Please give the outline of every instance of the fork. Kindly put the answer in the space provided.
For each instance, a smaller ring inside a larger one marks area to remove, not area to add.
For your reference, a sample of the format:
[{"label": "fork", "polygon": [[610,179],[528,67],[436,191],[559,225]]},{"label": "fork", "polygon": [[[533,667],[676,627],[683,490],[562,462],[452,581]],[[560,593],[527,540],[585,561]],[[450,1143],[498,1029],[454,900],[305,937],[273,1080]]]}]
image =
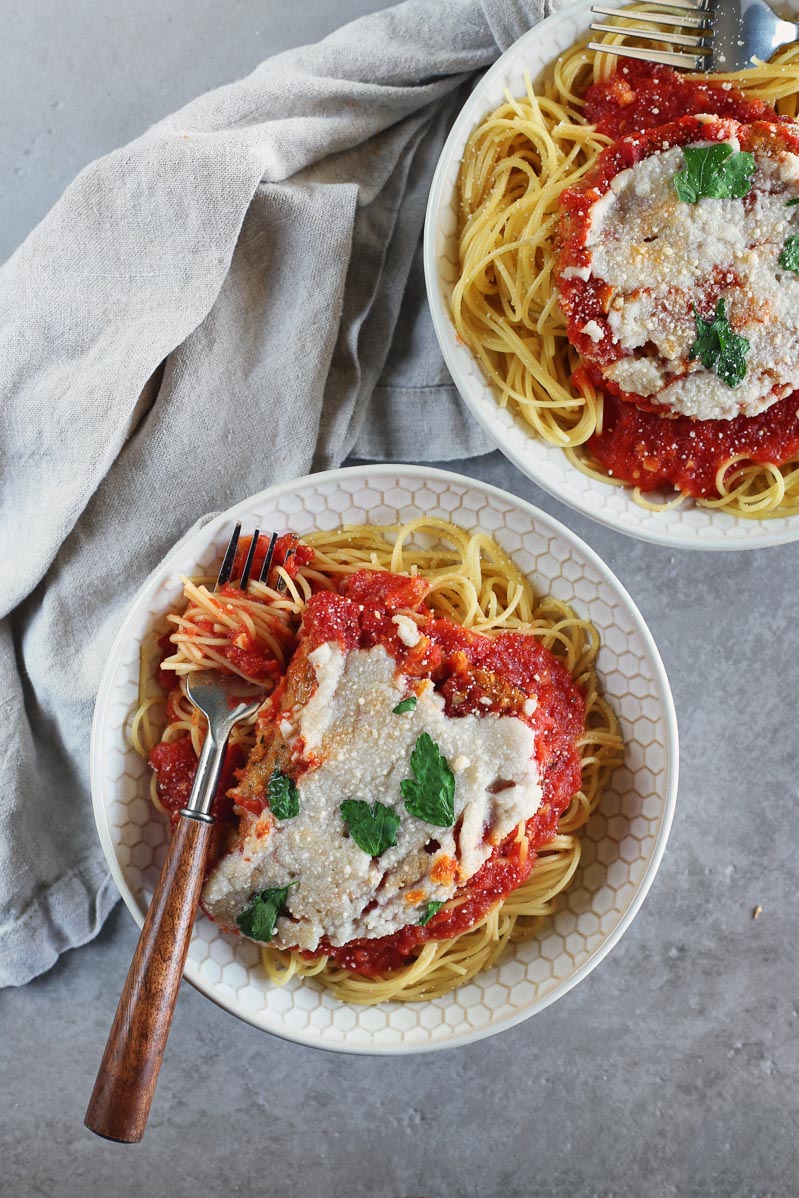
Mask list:
[{"label": "fork", "polygon": [[[265,696],[265,690],[231,675],[207,669],[189,674],[186,689],[191,702],[207,717],[208,729],[187,805],[181,810],[118,1004],[85,1119],[86,1126],[97,1135],[117,1142],[138,1143],[144,1134],[186,960],[215,820],[211,812],[231,731],[236,724],[257,712]],[[231,579],[242,525],[237,524],[229,541],[215,587],[217,591]],[[259,534],[255,529],[239,585],[245,592],[249,585]],[[257,581],[268,580],[278,534],[273,532]],[[286,587],[282,575],[275,588],[280,592]],[[294,550],[289,547],[283,565]]]},{"label": "fork", "polygon": [[[592,13],[648,24],[649,28],[639,28],[603,23],[591,23],[590,30],[597,32],[626,33],[638,39],[668,43],[686,49],[674,51],[623,45],[613,46],[591,42],[589,48],[686,70],[728,72],[743,70],[754,65],[753,60],[768,61],[776,50],[799,39],[799,25],[779,18],[765,0],[697,0],[658,0],[651,11],[594,6]],[[660,30],[651,28],[652,25],[666,26]]]},{"label": "fork", "polygon": [[[238,521],[230,537],[214,589],[218,590],[229,581],[232,575],[241,532],[241,523]],[[253,564],[261,530],[257,527],[253,533],[239,584],[241,591],[247,591],[250,582]],[[279,534],[273,531],[257,579],[258,583],[267,583]],[[295,552],[295,546],[288,546],[282,565],[285,569],[286,564]],[[286,586],[284,576],[279,576],[275,588],[278,593],[284,592]]]}]

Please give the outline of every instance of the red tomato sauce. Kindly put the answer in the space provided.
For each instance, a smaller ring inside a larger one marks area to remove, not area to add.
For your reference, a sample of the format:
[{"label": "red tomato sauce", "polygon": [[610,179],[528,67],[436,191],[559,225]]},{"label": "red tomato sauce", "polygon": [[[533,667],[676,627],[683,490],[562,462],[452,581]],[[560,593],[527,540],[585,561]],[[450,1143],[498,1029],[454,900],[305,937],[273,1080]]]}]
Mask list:
[{"label": "red tomato sauce", "polygon": [[[258,640],[250,635],[245,629],[235,629],[230,632],[230,645],[221,649],[222,655],[236,668],[257,682],[267,683],[275,681],[281,675],[281,667],[270,652],[259,646]],[[278,580],[277,569],[282,567],[290,578],[295,579],[301,567],[311,563],[315,554],[312,548],[299,542],[295,535],[290,533],[280,536],[276,541],[267,584],[274,587]],[[258,539],[251,568],[251,578],[257,578],[262,567],[268,548],[270,538],[262,534]],[[241,576],[252,539],[244,536],[240,541],[236,554],[233,571],[234,580]],[[240,588],[234,584],[224,584],[219,593],[221,597],[240,596]],[[264,603],[268,601],[249,594],[250,601]]]},{"label": "red tomato sauce", "polygon": [[[149,764],[157,771],[157,791],[160,802],[168,811],[172,828],[176,826],[180,810],[185,807],[189,799],[198,764],[190,736],[186,735],[175,741],[156,745],[149,754]],[[215,859],[230,827],[235,821],[233,800],[226,794],[235,784],[237,771],[245,765],[244,753],[239,745],[231,745],[227,749],[220,778],[211,811],[217,822],[213,829],[213,842],[209,849],[209,863]]]},{"label": "red tomato sauce", "polygon": [[[178,685],[178,676],[171,670],[165,670],[159,665],[158,676],[158,682],[161,688],[166,692],[170,692],[176,689]],[[175,648],[171,641],[172,629],[159,637],[157,642],[162,654],[162,660],[174,654]],[[168,718],[173,718],[169,714]]]},{"label": "red tomato sauce", "polygon": [[[261,646],[244,625],[228,629],[227,636],[228,644],[216,646],[216,651],[234,667],[256,682],[267,684],[273,683],[281,676],[282,668],[269,649]],[[277,581],[276,570],[282,566],[291,579],[296,578],[301,567],[313,561],[314,553],[312,548],[300,543],[294,534],[285,534],[276,541],[268,584],[274,587]],[[223,612],[226,600],[241,597],[240,587],[234,583],[226,583],[214,594],[212,602]],[[262,534],[258,539],[251,570],[251,578],[257,578],[264,561],[270,538]],[[240,578],[252,538],[245,537],[240,540],[233,567],[233,579]],[[201,618],[195,621],[201,635],[220,635],[213,627],[213,620]],[[168,671],[161,670],[158,681],[168,691],[177,685],[177,678]],[[160,642],[166,656],[175,651],[169,640],[169,633]],[[265,604],[267,600],[248,592],[250,602]],[[282,623],[276,621],[275,630],[279,636],[284,632]]]},{"label": "red tomato sauce", "polygon": [[717,473],[723,465],[738,456],[753,462],[779,464],[799,455],[799,393],[795,393],[754,417],[737,417],[731,420],[693,420],[684,416],[664,418],[651,411],[643,411],[611,394],[604,397],[604,431],[589,442],[593,456],[610,475],[636,486],[645,492],[670,484],[688,495],[711,498],[718,495],[716,481]]},{"label": "red tomato sauce", "polygon": [[[308,649],[332,640],[345,649],[383,645],[409,678],[430,678],[445,698],[445,709],[450,716],[510,711],[529,724],[536,733],[536,757],[543,794],[542,805],[526,824],[527,854],[514,833],[499,845],[477,873],[459,891],[459,906],[439,913],[424,927],[413,925],[385,938],[357,940],[338,948],[323,944],[312,956],[328,955],[345,967],[372,977],[407,963],[427,940],[449,938],[476,924],[494,905],[529,878],[538,850],[556,835],[558,819],[581,784],[581,767],[576,742],[584,726],[584,702],[566,667],[532,637],[508,631],[488,638],[434,615],[424,602],[431,586],[425,579],[362,569],[341,582],[341,593],[324,591],[311,596],[303,617],[302,635]],[[148,758],[157,772],[158,794],[174,825],[189,796],[198,763],[189,736],[155,747]],[[240,747],[229,748],[212,810],[218,822],[209,861],[214,860],[236,818],[233,801],[228,795],[245,763]],[[416,646],[405,645],[392,618],[398,611],[418,613],[422,635]],[[527,715],[520,706],[531,692],[538,696],[535,711]],[[280,686],[274,693],[272,716],[280,694]],[[437,851],[433,833],[431,852]]]},{"label": "red tomato sauce", "polygon": [[671,67],[630,60],[607,79],[590,85],[585,96],[585,117],[608,137],[615,138],[667,124],[685,115],[714,114],[746,123],[758,120],[775,121],[781,119],[773,108],[762,100],[747,96],[736,88],[701,82],[680,74]]},{"label": "red tomato sauce", "polygon": [[[576,370],[573,381],[579,386],[581,373],[605,394],[603,430],[587,442],[592,456],[611,476],[647,491],[670,485],[689,496],[711,498],[719,496],[716,481],[719,470],[732,459],[781,465],[799,454],[799,391],[776,403],[758,416],[704,421],[646,410],[647,404],[610,394],[607,382],[589,363],[608,364],[624,353],[607,333],[606,309],[610,291],[602,280],[591,277],[587,282],[577,279],[560,280],[559,289],[568,324],[568,339],[588,362]],[[591,259],[585,245],[589,208],[607,191],[614,176],[656,150],[698,140],[721,140],[726,136],[723,125],[701,125],[692,118],[701,113],[746,123],[762,121],[781,124],[780,140],[799,144],[789,122],[762,100],[745,95],[736,88],[698,82],[667,67],[630,60],[608,79],[591,85],[586,93],[586,117],[604,134],[617,140],[601,154],[595,168],[579,187],[565,190],[561,198],[562,209],[560,271],[569,266],[586,266]],[[607,334],[596,344],[579,330],[594,320]],[[709,278],[707,291],[708,311],[713,309],[723,281]]]},{"label": "red tomato sauce", "polygon": [[[712,123],[702,122],[693,116],[686,116],[668,125],[621,138],[602,152],[593,170],[575,187],[565,189],[560,198],[561,211],[559,273],[569,268],[590,266],[591,256],[587,242],[590,230],[592,207],[610,188],[616,176],[658,151],[699,141],[723,141],[732,133],[737,133],[740,127],[723,120]],[[558,284],[561,306],[567,318],[568,339],[585,359],[605,365],[624,356],[625,352],[613,335],[607,320],[607,309],[613,291],[604,280],[592,275],[587,281],[578,277],[561,277]],[[597,344],[581,330],[588,321],[597,322],[604,334]],[[598,380],[604,390],[608,384],[599,376]],[[712,288],[708,293],[708,300],[716,297]]]},{"label": "red tomato sauce", "polygon": [[[383,646],[395,657],[401,670],[412,677],[430,678],[445,698],[445,709],[450,716],[494,712],[511,712],[529,724],[536,733],[536,759],[543,792],[542,805],[527,823],[528,849],[525,859],[515,832],[503,842],[459,892],[460,906],[437,914],[426,926],[411,925],[387,937],[353,941],[339,948],[325,944],[309,956],[330,955],[339,965],[372,977],[405,964],[426,940],[449,938],[474,925],[490,908],[529,878],[538,849],[555,835],[559,818],[580,786],[581,768],[576,742],[584,727],[584,703],[566,667],[532,637],[507,631],[490,637],[471,632],[446,619],[434,617],[423,601],[429,586],[424,580],[361,570],[341,586],[347,594],[313,596],[304,617],[304,634],[317,644],[334,639],[345,648]],[[391,616],[401,607],[421,614],[419,643],[409,648],[399,637]],[[521,705],[530,692],[538,697],[534,713],[526,715]]]},{"label": "red tomato sauce", "polygon": [[[277,570],[282,566],[290,578],[295,579],[301,566],[311,563],[315,554],[311,547],[301,543],[296,535],[287,533],[278,537],[276,541],[269,576],[269,585],[274,586],[277,579]],[[236,552],[232,576],[235,579],[242,576],[246,559],[252,540],[252,536],[245,536],[240,539]],[[251,578],[257,578],[264,563],[270,540],[267,535],[261,534],[258,539],[251,569]]]},{"label": "red tomato sauce", "polygon": [[[157,772],[158,799],[169,812],[173,827],[180,811],[188,800],[198,764],[189,735],[172,742],[158,744],[149,754],[149,763]],[[281,675],[281,667],[272,654],[244,629],[232,629],[229,634],[229,645],[218,647],[219,653],[238,669],[259,682],[273,682]],[[244,754],[239,746],[230,746],[227,751],[212,811],[217,820],[216,840],[220,841],[233,819],[233,802],[226,794],[236,783],[236,772],[244,766]],[[287,533],[276,540],[269,580],[273,587],[277,579],[275,572],[282,565],[291,578],[295,578],[300,568],[314,560],[313,548],[300,543],[295,534]],[[177,718],[172,703],[178,696],[178,676],[171,670],[158,669],[158,682],[169,695],[167,702],[167,720]],[[240,538],[233,569],[233,578],[240,578],[253,537]],[[250,576],[256,578],[263,564],[270,538],[259,535]],[[219,589],[217,601],[222,609],[226,598],[241,597],[240,587],[229,583]],[[160,637],[158,643],[164,658],[175,653],[170,631]],[[212,630],[211,620],[199,620],[198,625],[204,633]],[[251,601],[262,602],[250,593]],[[211,862],[215,855],[213,851],[208,855]]]}]

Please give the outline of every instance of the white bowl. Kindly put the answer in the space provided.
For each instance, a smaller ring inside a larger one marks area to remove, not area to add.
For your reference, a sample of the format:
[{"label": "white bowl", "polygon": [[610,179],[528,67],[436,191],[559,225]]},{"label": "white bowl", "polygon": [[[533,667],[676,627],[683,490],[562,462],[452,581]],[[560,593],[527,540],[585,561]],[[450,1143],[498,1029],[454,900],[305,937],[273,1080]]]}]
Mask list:
[{"label": "white bowl", "polygon": [[[608,485],[584,475],[570,463],[563,451],[538,440],[521,417],[498,405],[495,394],[468,347],[457,339],[448,302],[458,274],[457,215],[456,184],[462,156],[468,137],[484,116],[504,101],[506,88],[515,97],[525,93],[525,71],[535,79],[544,67],[575,42],[589,28],[592,0],[579,0],[535,26],[508,49],[478,83],[460,113],[442,150],[429,195],[424,236],[424,259],[427,293],[436,332],[446,364],[465,403],[496,445],[524,474],[564,503],[607,526],[641,539],[678,548],[717,550],[756,548],[785,543],[799,538],[799,516],[757,521],[687,504],[655,514],[635,504],[630,489]],[[790,9],[799,11],[799,0],[791,0]]]},{"label": "white bowl", "polygon": [[264,1030],[307,1045],[350,1052],[400,1054],[467,1043],[509,1027],[548,1005],[585,977],[617,941],[638,910],[658,868],[673,817],[678,769],[676,720],[668,681],[653,639],[630,597],[595,553],[558,522],[514,496],[468,478],[419,466],[367,466],[323,473],[264,491],[210,521],[170,553],[137,595],[112,648],[97,699],[91,749],[91,775],[95,818],[109,867],[128,908],[141,925],[168,843],[166,821],[153,809],[148,796],[149,768],[126,743],[126,723],[137,698],[140,642],[181,596],[180,574],[214,570],[236,519],[247,528],[290,529],[301,534],[346,523],[390,523],[425,515],[448,519],[468,529],[481,527],[494,535],[538,589],[567,601],[596,624],[603,642],[598,667],[607,696],[620,719],[626,747],[625,761],[583,833],[583,862],[555,917],[544,922],[536,940],[516,946],[504,962],[456,992],[428,1002],[365,1008],[340,1004],[310,980],[272,988],[261,970],[256,945],[222,932],[203,915],[198,918],[185,970],[186,979],[225,1009]]}]

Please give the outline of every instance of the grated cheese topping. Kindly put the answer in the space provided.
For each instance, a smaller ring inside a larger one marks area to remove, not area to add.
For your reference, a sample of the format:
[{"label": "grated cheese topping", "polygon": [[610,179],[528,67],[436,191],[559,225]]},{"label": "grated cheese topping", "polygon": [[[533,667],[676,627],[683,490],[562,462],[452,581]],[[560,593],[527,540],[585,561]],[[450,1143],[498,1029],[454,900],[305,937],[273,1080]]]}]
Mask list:
[{"label": "grated cheese topping", "polygon": [[[612,337],[630,354],[599,368],[624,393],[645,398],[676,413],[704,420],[756,415],[799,387],[799,276],[777,264],[787,236],[799,233],[799,209],[786,203],[799,193],[799,156],[784,150],[776,138],[772,145],[755,149],[756,171],[750,193],[743,199],[702,198],[695,204],[679,200],[673,177],[685,164],[683,149],[675,146],[652,154],[614,177],[610,189],[591,208],[586,246],[591,256],[591,273],[611,286],[606,317]],[[711,318],[714,304],[708,302],[709,290],[724,297],[731,328],[750,342],[744,379],[733,388],[688,354],[697,336],[694,309]],[[699,142],[695,145],[727,144],[736,152],[741,146],[732,135],[723,143]],[[596,321],[581,330],[598,343]]]},{"label": "grated cheese topping", "polygon": [[419,641],[422,635],[416,622],[410,617],[405,615],[400,614],[392,617],[392,621],[397,628],[397,633],[401,641],[408,647],[414,647]]},{"label": "grated cheese topping", "polygon": [[[254,892],[298,880],[277,923],[275,943],[285,947],[316,948],[323,937],[338,946],[357,938],[385,936],[419,920],[431,900],[445,901],[480,868],[492,851],[518,824],[533,815],[541,801],[533,730],[517,717],[493,714],[448,718],[443,699],[425,679],[414,710],[397,716],[392,710],[412,686],[383,647],[345,652],[331,643],[309,654],[318,685],[308,702],[277,725],[299,764],[312,752],[312,767],[298,774],[299,815],[279,822],[268,812],[242,817],[238,843],[214,867],[203,889],[203,904],[214,919],[230,928]],[[430,825],[408,814],[400,793],[400,781],[411,776],[410,755],[423,730],[433,738],[455,772],[455,826],[447,828]],[[345,798],[391,806],[400,817],[397,845],[372,859],[349,836],[339,809]]]}]

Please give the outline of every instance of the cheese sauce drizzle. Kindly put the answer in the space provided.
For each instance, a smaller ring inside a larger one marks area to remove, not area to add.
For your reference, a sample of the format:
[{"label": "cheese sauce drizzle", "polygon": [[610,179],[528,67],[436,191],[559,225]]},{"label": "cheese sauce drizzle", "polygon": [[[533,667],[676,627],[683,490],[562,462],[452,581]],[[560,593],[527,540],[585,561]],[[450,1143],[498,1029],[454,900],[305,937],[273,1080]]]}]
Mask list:
[{"label": "cheese sauce drizzle", "polygon": [[[787,47],[773,63],[731,76],[686,76],[614,56],[612,45],[630,36],[606,35],[607,51],[589,51],[583,41],[564,53],[521,98],[512,98],[485,119],[466,143],[460,175],[460,273],[450,301],[456,331],[478,359],[500,402],[522,416],[535,436],[565,452],[577,469],[612,486],[632,485],[635,501],[652,510],[676,505],[690,495],[696,504],[759,520],[799,513],[799,394],[793,390],[796,274],[764,270],[762,241],[777,239],[799,222],[798,208],[779,210],[771,200],[757,200],[766,219],[739,221],[737,263],[745,263],[749,292],[765,279],[763,296],[755,296],[750,355],[751,377],[740,390],[696,386],[703,371],[683,353],[691,344],[692,328],[675,328],[664,314],[661,342],[664,368],[638,350],[643,328],[658,321],[659,311],[630,275],[624,257],[613,259],[613,235],[599,248],[617,282],[629,282],[634,300],[627,311],[612,314],[610,329],[600,304],[604,283],[578,255],[562,272],[583,294],[584,314],[568,328],[558,300],[558,240],[562,197],[578,191],[606,149],[626,135],[633,143],[647,131],[693,114],[713,114],[729,122],[731,148],[736,123],[795,119],[799,92],[799,48]],[[624,336],[634,355],[596,367],[609,331]],[[651,408],[667,402],[673,411],[645,411],[609,392],[613,390],[651,396]],[[756,197],[772,190],[769,161],[760,154]],[[778,347],[770,330],[772,309],[786,312]],[[718,238],[706,248],[697,228],[697,249],[724,259]],[[681,395],[667,385],[684,372],[690,385]],[[794,187],[792,145],[787,158],[785,187]],[[782,361],[770,393],[767,385],[772,359]],[[676,219],[696,222],[698,213],[681,211]],[[735,321],[748,319],[736,298]],[[652,188],[661,186],[652,162]],[[785,124],[786,136],[795,139],[794,125]],[[742,203],[738,200],[718,200],[721,207]],[[711,295],[702,315],[712,317]],[[783,284],[791,293],[790,304],[780,291]]]},{"label": "cheese sauce drizzle", "polygon": [[[414,1002],[448,992],[497,960],[509,941],[533,937],[537,918],[550,912],[579,865],[579,831],[597,805],[605,782],[623,754],[616,718],[599,691],[594,664],[599,645],[595,629],[559,600],[538,597],[513,562],[486,533],[470,534],[445,521],[420,519],[400,527],[355,526],[296,539],[285,537],[268,584],[253,583],[245,596],[233,585],[213,594],[211,579],[184,580],[186,604],[143,649],[139,704],[131,720],[131,743],[156,766],[151,792],[154,803],[174,819],[188,792],[205,732],[202,719],[184,694],[189,672],[214,665],[264,683],[278,698],[285,669],[295,653],[300,622],[314,594],[312,628],[315,681],[342,700],[330,711],[306,701],[287,722],[286,737],[307,760],[354,725],[353,711],[364,691],[385,692],[383,705],[390,713],[411,684],[418,700],[403,715],[376,715],[376,723],[410,721],[398,735],[409,745],[422,729],[431,729],[444,745],[471,806],[476,827],[464,834],[461,857],[465,886],[445,871],[423,870],[419,886],[390,888],[385,905],[359,914],[363,901],[337,912],[337,933],[321,925],[318,905],[296,910],[305,930],[293,937],[296,948],[262,947],[263,965],[275,985],[296,977],[314,977],[342,1000],[367,1004],[394,999]],[[582,764],[574,780],[557,736],[573,717],[558,714],[559,686],[550,692],[542,675],[540,698],[526,698],[514,708],[518,718],[484,718],[479,689],[464,697],[488,658],[513,684],[514,669],[530,675],[530,661],[550,661],[545,648],[576,683],[586,715],[575,744]],[[240,828],[255,844],[265,805],[247,787],[244,766],[256,742],[257,723],[236,729],[215,804],[218,871],[224,867],[224,849]],[[345,846],[340,850],[372,884],[417,855],[409,836],[428,840],[435,829],[420,832],[411,819],[383,865]],[[489,739],[481,751],[502,771],[520,770],[516,800],[490,790],[491,782],[462,733],[470,718]],[[368,779],[337,778],[335,761],[296,776],[300,794],[326,768],[325,787],[306,795],[321,810],[322,790],[369,799]],[[443,689],[447,717],[419,662],[430,650],[433,629],[450,661],[468,659]],[[238,882],[234,874],[219,882],[219,895],[236,894],[221,922],[228,924],[252,886],[252,876]],[[362,598],[358,648],[345,628],[340,591]],[[479,828],[495,819],[500,849],[488,850]],[[409,575],[394,607],[388,574]],[[285,853],[302,855],[299,815]],[[435,619],[432,626],[420,616],[419,595],[425,592],[424,605]],[[530,762],[527,738],[536,727],[536,762]],[[291,879],[266,871],[265,885],[284,884]],[[524,643],[535,657],[514,664]],[[346,692],[341,690],[349,664],[356,672]],[[289,893],[287,911],[299,900],[300,886]],[[379,593],[383,577],[382,609],[366,597]],[[412,913],[404,926],[400,912],[404,903]],[[285,581],[284,593],[275,590],[278,577]],[[289,544],[296,551],[283,566]],[[357,923],[373,916],[371,928]],[[162,656],[160,675],[152,670]]]}]

